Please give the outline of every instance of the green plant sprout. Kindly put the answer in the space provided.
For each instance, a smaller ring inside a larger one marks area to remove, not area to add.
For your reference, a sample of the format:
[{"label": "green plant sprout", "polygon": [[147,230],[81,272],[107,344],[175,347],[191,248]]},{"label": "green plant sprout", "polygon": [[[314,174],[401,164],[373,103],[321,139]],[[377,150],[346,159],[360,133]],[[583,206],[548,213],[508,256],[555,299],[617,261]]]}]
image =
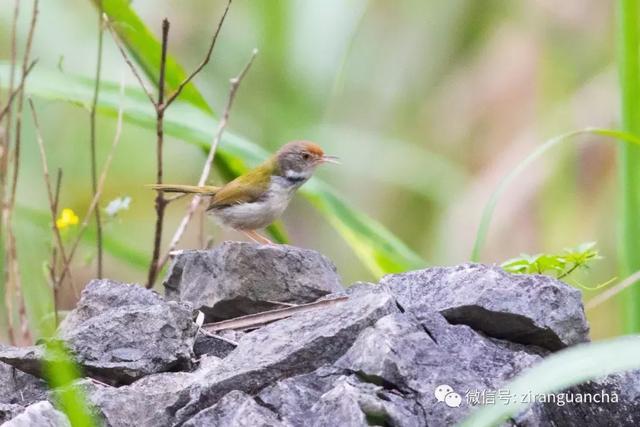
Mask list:
[{"label": "green plant sprout", "polygon": [[562,279],[579,269],[585,269],[589,268],[591,262],[602,258],[596,248],[596,242],[585,242],[573,248],[566,248],[563,252],[558,254],[542,253],[534,255],[524,254],[517,257],[506,261],[500,265],[505,271],[516,274],[544,274],[553,276],[558,279]]}]

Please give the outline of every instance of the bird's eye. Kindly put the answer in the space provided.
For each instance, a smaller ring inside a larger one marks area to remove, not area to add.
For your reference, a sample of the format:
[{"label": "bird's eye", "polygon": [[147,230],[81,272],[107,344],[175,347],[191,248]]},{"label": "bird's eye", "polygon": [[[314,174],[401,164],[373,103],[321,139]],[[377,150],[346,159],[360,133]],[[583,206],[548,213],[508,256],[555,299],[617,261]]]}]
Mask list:
[{"label": "bird's eye", "polygon": [[305,161],[310,159],[310,157],[311,157],[309,153],[303,153],[302,156],[303,160],[305,160]]}]

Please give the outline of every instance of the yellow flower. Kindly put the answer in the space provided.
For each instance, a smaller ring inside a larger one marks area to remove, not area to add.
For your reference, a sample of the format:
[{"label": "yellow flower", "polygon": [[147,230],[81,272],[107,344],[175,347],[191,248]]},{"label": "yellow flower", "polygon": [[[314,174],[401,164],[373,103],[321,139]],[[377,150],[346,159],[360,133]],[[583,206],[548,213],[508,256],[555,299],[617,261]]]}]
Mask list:
[{"label": "yellow flower", "polygon": [[72,209],[66,208],[62,210],[60,217],[56,221],[56,226],[59,230],[67,227],[71,225],[75,225],[78,224],[79,220],[78,216],[74,212]]}]

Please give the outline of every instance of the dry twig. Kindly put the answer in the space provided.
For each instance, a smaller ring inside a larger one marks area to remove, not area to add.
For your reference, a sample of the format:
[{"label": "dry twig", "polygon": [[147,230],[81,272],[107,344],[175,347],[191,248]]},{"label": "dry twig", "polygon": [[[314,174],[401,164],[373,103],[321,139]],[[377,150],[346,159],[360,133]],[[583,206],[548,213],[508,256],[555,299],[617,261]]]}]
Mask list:
[{"label": "dry twig", "polygon": [[[97,190],[97,180],[96,135],[96,120],[97,106],[100,88],[102,62],[103,42],[102,13],[102,0],[98,0],[99,13],[98,18],[98,40],[96,64],[96,68],[94,82],[94,91],[90,113],[90,134],[91,176],[92,190],[94,197]],[[97,256],[97,277],[102,279],[103,269],[102,225],[100,214],[100,209],[95,209],[96,234]]]},{"label": "dry twig", "polygon": [[212,39],[206,55],[202,61],[190,75],[180,83],[177,89],[168,98],[166,104],[167,106],[171,104],[180,94],[186,85],[190,83],[193,78],[207,65],[211,58],[212,53],[223,24],[229,10],[232,0],[228,0],[225,9],[221,18],[218,22],[218,25]]},{"label": "dry twig", "polygon": [[[230,112],[232,106],[238,89],[241,83],[251,66],[259,50],[254,49],[249,60],[238,75],[230,80],[230,89],[229,94],[223,115],[219,122],[217,131],[211,143],[209,152],[197,185],[204,186],[210,174],[216,151],[225,129],[228,123]],[[172,239],[167,252],[159,262],[159,269],[165,265],[169,258],[169,253],[176,249],[177,246],[194,214],[198,208],[202,200],[201,196],[196,194],[192,199],[185,215],[182,219]]]},{"label": "dry twig", "polygon": [[21,93],[27,77],[37,63],[37,60],[33,60],[27,68],[20,83],[18,87],[11,91],[7,103],[0,112],[0,119],[1,121],[4,117],[11,109],[13,101],[16,96]]},{"label": "dry twig", "polygon": [[[51,216],[51,224],[52,232],[55,239],[57,252],[61,256],[63,264],[67,264],[69,260],[66,253],[60,231],[56,224],[56,219],[58,215],[57,205],[58,205],[59,194],[60,172],[58,172],[58,177],[55,189],[52,185],[49,173],[47,157],[41,130],[38,118],[32,99],[28,99],[36,132],[36,138],[38,145],[42,164],[43,174],[49,205]],[[61,284],[61,278],[56,278],[54,265],[50,266],[53,276],[53,283],[52,283],[54,303],[54,313],[57,322],[57,297]]]},{"label": "dry twig", "polygon": [[[215,45],[232,0],[228,0],[226,7],[213,36],[205,57],[192,73],[187,76],[178,86],[174,92],[165,98],[165,79],[168,43],[168,38],[170,23],[165,17],[162,24],[161,60],[159,66],[158,95],[156,100],[127,54],[118,37],[116,32],[106,16],[103,18],[123,58],[133,73],[145,93],[154,107],[156,115],[156,184],[162,184],[163,178],[164,115],[167,108],[177,99],[184,89],[209,62]],[[153,287],[158,273],[164,262],[159,262],[165,210],[169,200],[165,198],[163,192],[158,192],[155,199],[156,220],[153,241],[153,246],[146,287]]]},{"label": "dry twig", "polygon": [[244,316],[218,322],[203,325],[202,329],[209,332],[217,332],[227,330],[245,330],[259,327],[271,322],[289,317],[295,314],[303,313],[326,307],[332,306],[341,302],[348,300],[348,296],[341,296],[335,298],[317,301],[311,303],[298,305],[293,307],[282,308]]},{"label": "dry twig", "polygon": [[109,170],[117,147],[120,141],[121,135],[124,110],[124,76],[120,85],[120,96],[121,100],[118,110],[116,129],[112,145],[104,164],[98,183],[96,192],[91,202],[79,229],[78,233],[69,253],[68,260],[64,265],[61,272],[62,280],[64,276],[69,270],[69,264],[72,260],[76,250],[95,210],[97,209],[99,200],[103,191],[107,175]]}]

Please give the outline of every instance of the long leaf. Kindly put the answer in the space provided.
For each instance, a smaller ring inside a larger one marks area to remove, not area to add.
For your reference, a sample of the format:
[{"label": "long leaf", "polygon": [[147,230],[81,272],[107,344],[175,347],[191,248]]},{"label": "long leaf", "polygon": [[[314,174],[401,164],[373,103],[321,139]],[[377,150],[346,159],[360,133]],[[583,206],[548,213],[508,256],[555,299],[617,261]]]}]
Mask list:
[{"label": "long leaf", "polygon": [[[637,78],[640,74],[640,58],[638,54],[640,46],[640,8],[636,0],[619,0],[617,26],[618,58],[617,58],[619,74],[621,106],[621,126],[624,131],[640,135],[640,82]],[[640,147],[619,146],[618,167],[619,199],[618,220],[619,234],[618,234],[620,274],[624,277],[640,269],[640,223],[637,219],[640,215]],[[624,328],[627,333],[640,332],[640,290],[631,287],[624,293]]]},{"label": "long leaf", "polygon": [[587,128],[566,133],[548,140],[525,158],[511,171],[503,177],[489,199],[483,210],[479,227],[477,233],[471,256],[472,261],[477,262],[480,260],[481,250],[484,245],[492,217],[499,199],[512,181],[520,174],[535,160],[555,146],[563,142],[568,141],[577,136],[587,134],[593,134],[619,140],[627,143],[636,145],[640,144],[640,138],[629,133],[615,130],[595,128]]},{"label": "long leaf", "polygon": [[498,425],[507,418],[519,413],[526,408],[527,404],[522,402],[521,396],[539,395],[556,392],[581,383],[615,373],[640,368],[640,336],[628,336],[600,342],[578,345],[551,355],[533,367],[525,371],[504,387],[516,399],[510,399],[508,404],[501,402],[497,404],[482,407],[473,413],[462,423],[460,427],[488,427]]},{"label": "long leaf", "polygon": [[[314,178],[300,190],[352,247],[364,264],[377,276],[388,273],[423,267],[427,264],[400,240],[380,224],[361,212],[351,207],[326,184]],[[193,144],[207,151],[216,127],[216,119],[208,113],[190,103],[178,100],[168,110],[165,117],[165,132],[169,135]],[[35,69],[30,79],[26,92],[43,98],[68,102],[85,107],[91,102],[92,81],[88,79],[58,72]],[[218,149],[218,155],[232,173],[241,174],[248,168],[256,165],[269,155],[264,149],[231,132],[226,132]],[[142,91],[128,86],[125,91],[124,120],[150,130],[155,129],[155,116],[152,108]],[[101,85],[101,94],[98,106],[98,113],[116,116],[120,100],[118,83],[104,81]],[[7,81],[8,64],[0,62],[0,85]]]}]

